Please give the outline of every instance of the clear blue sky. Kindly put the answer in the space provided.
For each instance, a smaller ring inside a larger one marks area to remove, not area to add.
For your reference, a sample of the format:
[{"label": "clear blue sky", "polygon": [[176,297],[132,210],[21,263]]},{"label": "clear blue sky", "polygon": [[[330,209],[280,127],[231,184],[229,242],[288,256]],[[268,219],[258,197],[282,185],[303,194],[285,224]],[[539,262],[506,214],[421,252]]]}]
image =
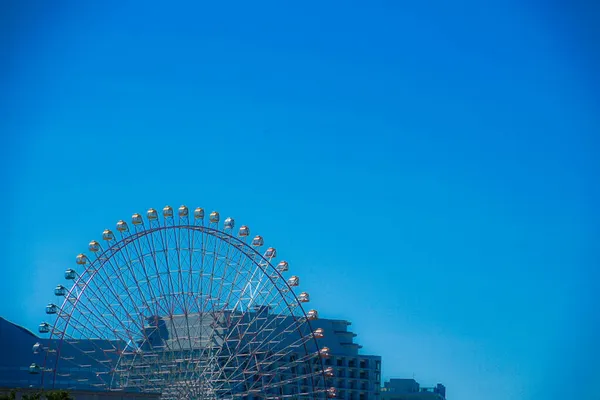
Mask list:
[{"label": "clear blue sky", "polygon": [[0,315],[34,330],[65,268],[74,265],[74,256],[118,220],[153,207],[184,204],[218,210],[250,226],[283,254],[324,317],[350,319],[365,352],[383,355],[384,377],[415,377],[424,384],[446,383],[450,400],[595,399],[591,383],[600,381],[598,296],[600,225],[598,174],[599,90],[595,11],[550,1],[545,8],[521,1],[472,2],[451,2],[284,2],[231,2],[223,6],[134,2],[4,2],[1,7],[0,148],[3,223],[0,233]]}]

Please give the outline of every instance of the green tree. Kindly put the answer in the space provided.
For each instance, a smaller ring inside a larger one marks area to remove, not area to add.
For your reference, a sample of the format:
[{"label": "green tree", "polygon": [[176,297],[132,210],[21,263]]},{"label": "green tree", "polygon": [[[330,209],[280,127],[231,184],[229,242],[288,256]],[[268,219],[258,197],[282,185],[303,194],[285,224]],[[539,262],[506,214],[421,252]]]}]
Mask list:
[{"label": "green tree", "polygon": [[48,392],[45,395],[45,396],[47,400],[72,400],[72,398],[70,397],[68,392],[63,390],[56,390],[58,391],[54,391]]},{"label": "green tree", "polygon": [[36,392],[38,393],[24,394],[23,393],[22,399],[25,400],[41,400],[42,392]]},{"label": "green tree", "polygon": [[11,390],[10,394],[0,395],[0,400],[15,400],[16,398],[16,392],[15,390]]}]

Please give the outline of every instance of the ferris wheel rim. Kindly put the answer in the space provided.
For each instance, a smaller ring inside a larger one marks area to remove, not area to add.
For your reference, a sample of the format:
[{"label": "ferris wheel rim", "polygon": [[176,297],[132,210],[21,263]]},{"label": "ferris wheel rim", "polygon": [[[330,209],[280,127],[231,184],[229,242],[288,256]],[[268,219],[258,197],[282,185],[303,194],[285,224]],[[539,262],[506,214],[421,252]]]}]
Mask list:
[{"label": "ferris wheel rim", "polygon": [[[59,345],[56,351],[57,355],[53,370],[54,382],[56,379],[57,365],[60,359],[60,352],[65,339],[66,332],[73,314],[90,283],[106,266],[106,264],[131,243],[141,239],[156,232],[187,230],[191,232],[198,232],[209,235],[219,240],[219,243],[227,243],[246,257],[254,266],[259,268],[262,274],[268,279],[272,287],[276,287],[275,283],[277,279],[280,285],[284,286],[293,303],[301,315],[296,316],[292,311],[291,317],[295,320],[303,319],[312,333],[311,320],[295,292],[284,277],[281,271],[271,263],[271,259],[266,257],[255,248],[243,240],[223,230],[204,225],[178,224],[166,225],[166,218],[164,226],[146,227],[144,223],[141,230],[125,235],[121,231],[122,237],[118,240],[114,239],[114,243],[105,249],[92,261],[86,264],[83,273],[78,273],[74,283],[68,291],[60,307],[50,333],[49,339],[59,339]],[[73,292],[80,284],[87,277],[71,305],[70,312],[65,312],[67,304],[72,297]],[[61,330],[56,329],[60,317],[66,318],[65,329]],[[276,288],[276,292],[284,299],[285,306],[291,311],[291,303],[286,300],[281,290]],[[318,350],[318,343],[316,338],[312,337],[304,344],[305,349],[308,341],[313,341]],[[325,370],[323,360],[319,356],[321,372]],[[44,362],[44,368],[48,357],[47,353]]]}]

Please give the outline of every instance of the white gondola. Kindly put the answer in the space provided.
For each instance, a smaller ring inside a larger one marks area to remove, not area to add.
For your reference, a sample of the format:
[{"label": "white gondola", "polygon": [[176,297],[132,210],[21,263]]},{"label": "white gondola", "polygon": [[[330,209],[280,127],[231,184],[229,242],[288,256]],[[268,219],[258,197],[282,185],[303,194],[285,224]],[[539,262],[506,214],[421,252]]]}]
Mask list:
[{"label": "white gondola", "polygon": [[276,249],[272,247],[269,247],[265,253],[265,257],[268,258],[275,258],[277,254]]},{"label": "white gondola", "polygon": [[103,240],[108,241],[114,240],[114,234],[111,230],[107,229],[106,228],[103,232],[102,237]]},{"label": "white gondola", "polygon": [[90,242],[88,247],[91,252],[98,252],[100,249],[100,244],[96,241],[94,240]]},{"label": "white gondola", "polygon": [[199,207],[194,210],[194,218],[197,219],[203,219],[205,214],[204,209]]},{"label": "white gondola", "polygon": [[147,212],[147,216],[148,220],[157,220],[158,218],[158,214],[156,210],[152,208],[150,208]]},{"label": "white gondola", "polygon": [[65,275],[65,279],[70,280],[74,280],[76,277],[76,271],[72,269],[67,269],[65,272],[64,277]]},{"label": "white gondola", "polygon": [[39,325],[38,329],[39,333],[48,333],[50,330],[50,326],[47,322],[43,322]]},{"label": "white gondola", "polygon": [[88,261],[88,259],[86,255],[84,254],[78,254],[76,258],[76,263],[79,265],[85,265]]},{"label": "white gondola", "polygon": [[289,270],[289,265],[287,261],[282,261],[278,263],[277,268],[279,272],[285,272]]},{"label": "white gondola", "polygon": [[57,297],[65,296],[67,292],[67,288],[65,286],[61,285],[57,285],[55,288],[54,293]]},{"label": "white gondola", "polygon": [[220,219],[220,216],[218,212],[214,211],[209,215],[209,219],[210,223],[218,223]]},{"label": "white gondola", "polygon": [[121,232],[125,232],[128,231],[128,227],[125,221],[121,220],[117,223],[116,227],[117,231]]},{"label": "white gondola", "polygon": [[56,314],[58,310],[58,306],[56,304],[50,303],[46,306],[46,314]]},{"label": "white gondola", "polygon": [[163,216],[166,218],[172,218],[173,216],[173,209],[172,207],[167,205],[163,209]]},{"label": "white gondola", "polygon": [[298,276],[293,276],[289,278],[287,282],[289,286],[293,287],[298,286],[299,286],[300,281]]},{"label": "white gondola", "polygon": [[138,213],[134,213],[132,216],[132,224],[135,225],[139,225],[143,224],[143,220],[142,216]]},{"label": "white gondola", "polygon": [[189,213],[188,207],[184,205],[181,205],[178,210],[178,213],[179,217],[187,217]]},{"label": "white gondola", "polygon": [[262,237],[258,235],[257,236],[256,235],[252,241],[252,246],[257,247],[259,247],[263,245],[264,243],[264,241]]},{"label": "white gondola", "polygon": [[302,303],[306,303],[310,301],[310,297],[308,293],[307,292],[303,292],[298,295],[298,301]]},{"label": "white gondola", "polygon": [[229,217],[225,219],[224,224],[224,229],[233,229],[235,222],[233,218]]},{"label": "white gondola", "polygon": [[240,227],[238,234],[241,237],[245,237],[249,236],[250,232],[249,227],[245,225],[244,225]]}]

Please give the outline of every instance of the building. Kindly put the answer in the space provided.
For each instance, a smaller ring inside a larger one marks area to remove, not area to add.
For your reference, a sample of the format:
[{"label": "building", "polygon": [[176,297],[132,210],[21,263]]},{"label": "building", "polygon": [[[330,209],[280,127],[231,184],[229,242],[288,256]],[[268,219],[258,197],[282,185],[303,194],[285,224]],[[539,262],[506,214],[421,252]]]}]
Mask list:
[{"label": "building", "polygon": [[[13,389],[17,389],[16,394],[16,399],[20,399],[23,395],[39,392],[42,377],[38,374],[30,374],[28,369],[34,356],[32,349],[36,343],[46,343],[47,340],[42,339],[25,328],[15,324],[0,317],[0,395],[8,395]],[[113,400],[140,400],[159,399],[157,394],[109,392],[111,393],[102,393],[102,398]],[[99,398],[98,393],[88,390],[79,390],[71,393],[71,397],[75,400],[95,400]]]},{"label": "building", "polygon": [[360,354],[360,345],[354,342],[356,334],[347,330],[351,323],[343,320],[320,319],[312,322],[313,328],[322,328],[325,333],[324,338],[319,340],[319,345],[329,347],[332,355],[325,360],[325,365],[333,367],[335,376],[331,385],[337,389],[337,398],[345,400],[376,400],[380,398],[381,375],[381,356],[365,355]]},{"label": "building", "polygon": [[[381,357],[359,354],[361,346],[353,342],[356,335],[348,330],[349,322],[342,320],[319,319],[311,321],[312,329],[322,328],[323,337],[317,339],[319,348],[328,347],[330,356],[324,359],[324,364],[333,368],[334,376],[329,384],[337,389],[337,398],[347,400],[379,400],[381,381]],[[42,387],[41,374],[31,374],[31,365],[43,366],[46,355],[44,349],[56,347],[47,339],[43,339],[26,329],[0,317],[0,394],[8,392],[12,388],[24,388],[29,391]],[[55,388],[65,388],[71,390],[77,400],[104,397],[116,399],[158,398],[158,396],[139,393],[116,393],[102,392],[102,388],[95,384],[96,374],[107,367],[98,363],[99,357],[93,353],[102,353],[105,359],[111,359],[109,351],[117,342],[97,339],[77,342],[77,350],[68,343],[64,343],[60,354],[71,360],[59,364]],[[173,345],[173,337],[182,336],[183,322],[177,319],[165,320],[156,317],[145,334],[149,346],[168,348]],[[201,317],[195,327],[197,331],[186,334],[191,337],[189,343],[194,349],[211,346],[203,337],[213,337],[217,346],[222,343],[224,334],[218,320]],[[281,390],[283,395],[293,395],[306,392],[309,384],[304,378],[285,385]],[[243,391],[249,376],[232,383],[232,391]],[[283,364],[303,355],[292,352],[281,360]],[[308,352],[318,351],[313,341],[307,347]],[[294,371],[288,371],[281,374],[277,379],[285,379]],[[271,315],[265,318],[287,318],[277,315]],[[209,330],[219,331],[217,335],[210,335]],[[136,377],[129,374],[126,379],[132,380]],[[281,346],[290,345],[283,339]],[[120,349],[128,346],[119,344]]]},{"label": "building", "polygon": [[420,384],[413,379],[390,379],[390,381],[385,383],[381,390],[381,400],[446,400],[446,389],[444,385],[438,383],[435,387],[421,387]]}]

